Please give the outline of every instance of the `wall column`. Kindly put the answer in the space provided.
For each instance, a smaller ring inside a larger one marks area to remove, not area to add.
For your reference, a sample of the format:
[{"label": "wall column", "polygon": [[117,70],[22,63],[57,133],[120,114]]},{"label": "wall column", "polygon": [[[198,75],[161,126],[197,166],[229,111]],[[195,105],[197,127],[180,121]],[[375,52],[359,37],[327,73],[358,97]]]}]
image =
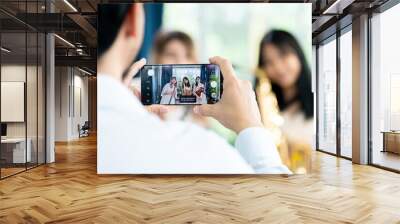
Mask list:
[{"label": "wall column", "polygon": [[[53,33],[47,33],[46,36],[46,97],[46,163],[50,163],[55,162],[55,146],[54,142],[55,126],[55,42]],[[54,7],[51,1],[46,1],[46,12],[54,12]]]},{"label": "wall column", "polygon": [[353,19],[352,28],[352,71],[353,75],[352,82],[352,93],[353,97],[352,102],[352,162],[359,164],[368,164],[368,84],[368,15],[365,14]]},{"label": "wall column", "polygon": [[54,143],[55,123],[55,69],[54,71],[55,65],[55,55],[54,50],[55,52],[54,35],[52,34],[47,34],[46,37],[46,97],[46,163],[50,163],[55,161],[55,147]]}]

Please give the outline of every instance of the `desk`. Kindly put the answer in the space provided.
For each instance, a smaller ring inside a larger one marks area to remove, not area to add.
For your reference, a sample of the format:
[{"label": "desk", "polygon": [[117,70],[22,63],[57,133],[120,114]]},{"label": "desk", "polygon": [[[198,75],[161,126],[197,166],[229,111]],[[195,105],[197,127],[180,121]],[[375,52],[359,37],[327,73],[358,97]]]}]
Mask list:
[{"label": "desk", "polygon": [[383,148],[382,152],[390,152],[398,154],[400,154],[400,131],[384,131],[380,133],[384,134],[383,135]]},{"label": "desk", "polygon": [[26,153],[25,150],[25,138],[4,138],[6,139],[1,139],[1,147],[2,152],[1,153],[2,159],[5,159],[6,163],[22,163],[31,162],[31,145],[32,143],[30,138],[27,138],[27,142]]}]

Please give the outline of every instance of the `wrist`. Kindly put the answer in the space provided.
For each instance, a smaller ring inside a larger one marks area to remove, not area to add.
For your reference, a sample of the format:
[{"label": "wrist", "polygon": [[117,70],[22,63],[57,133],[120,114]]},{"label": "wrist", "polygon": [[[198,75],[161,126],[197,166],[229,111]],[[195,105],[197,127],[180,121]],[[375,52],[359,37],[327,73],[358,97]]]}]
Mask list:
[{"label": "wrist", "polygon": [[263,127],[263,123],[262,125],[261,121],[241,121],[243,122],[238,122],[238,124],[234,129],[234,131],[238,134],[242,131],[248,128],[257,127]]}]

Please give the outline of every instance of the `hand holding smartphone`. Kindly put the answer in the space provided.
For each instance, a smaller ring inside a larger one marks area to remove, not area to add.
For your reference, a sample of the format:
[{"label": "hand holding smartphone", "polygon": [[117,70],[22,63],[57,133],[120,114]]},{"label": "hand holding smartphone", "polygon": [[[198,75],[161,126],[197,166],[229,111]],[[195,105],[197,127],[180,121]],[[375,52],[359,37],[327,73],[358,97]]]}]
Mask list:
[{"label": "hand holding smartphone", "polygon": [[210,62],[219,66],[224,77],[224,92],[217,104],[208,104],[195,106],[193,109],[194,113],[203,116],[213,117],[226,127],[238,133],[247,128],[252,127],[263,127],[259,110],[255,95],[251,82],[245,80],[241,80],[237,77],[232,65],[227,59],[218,56],[210,58]]},{"label": "hand holding smartphone", "polygon": [[158,104],[173,105],[187,105],[210,104],[215,104],[220,100],[223,88],[223,79],[218,65],[212,64],[193,64],[181,65],[174,64],[170,65],[146,65],[140,70],[141,84],[141,100],[144,105]]}]

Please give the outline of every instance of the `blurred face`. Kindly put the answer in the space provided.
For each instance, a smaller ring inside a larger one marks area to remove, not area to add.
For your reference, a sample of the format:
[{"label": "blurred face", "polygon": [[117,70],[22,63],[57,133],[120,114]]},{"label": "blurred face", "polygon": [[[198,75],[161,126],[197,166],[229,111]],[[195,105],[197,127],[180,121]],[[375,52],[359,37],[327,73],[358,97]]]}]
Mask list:
[{"label": "blurred face", "polygon": [[176,82],[176,78],[172,78],[171,81],[172,84],[175,84]]},{"label": "blurred face", "polygon": [[273,82],[278,85],[282,88],[287,88],[294,87],[296,82],[299,77],[301,70],[301,63],[299,59],[295,53],[291,51],[283,52],[275,46],[271,44],[268,44],[264,46],[262,53],[264,60],[263,64],[264,64],[263,70],[267,73],[268,78]]},{"label": "blurred face", "polygon": [[159,63],[164,64],[191,64],[195,63],[194,59],[190,57],[189,51],[188,50],[184,44],[178,40],[172,40],[168,42],[159,58]]}]

